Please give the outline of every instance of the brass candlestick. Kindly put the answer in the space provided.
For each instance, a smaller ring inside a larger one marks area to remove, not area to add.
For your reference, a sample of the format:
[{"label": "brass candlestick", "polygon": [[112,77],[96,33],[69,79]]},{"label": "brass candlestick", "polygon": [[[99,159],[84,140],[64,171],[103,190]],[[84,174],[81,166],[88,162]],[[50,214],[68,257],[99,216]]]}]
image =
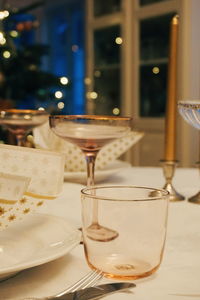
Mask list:
[{"label": "brass candlestick", "polygon": [[[188,201],[196,204],[200,204],[200,191],[193,196],[189,198],[188,197]],[[196,163],[196,164],[199,169],[200,172],[200,161]]]},{"label": "brass candlestick", "polygon": [[166,182],[163,188],[169,191],[169,200],[172,201],[182,201],[186,198],[185,197],[178,193],[175,189],[172,184],[172,181],[177,164],[177,161],[173,161],[163,160],[161,162],[163,167],[163,171],[166,181]]}]

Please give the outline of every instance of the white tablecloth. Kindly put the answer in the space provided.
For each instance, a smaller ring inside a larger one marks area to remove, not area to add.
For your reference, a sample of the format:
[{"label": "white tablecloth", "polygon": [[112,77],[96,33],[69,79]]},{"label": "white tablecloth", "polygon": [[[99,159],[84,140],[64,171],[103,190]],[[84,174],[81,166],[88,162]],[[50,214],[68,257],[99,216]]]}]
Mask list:
[{"label": "white tablecloth", "polygon": [[[149,277],[135,281],[137,286],[133,289],[131,293],[118,293],[104,298],[114,300],[157,300],[200,299],[200,205],[192,204],[186,201],[170,203],[169,212],[167,240],[162,264],[156,273]],[[79,245],[68,254],[63,257],[51,262],[20,272],[14,277],[0,283],[0,300],[13,299],[13,300],[29,296],[35,296],[40,297],[53,294],[64,289],[68,285],[72,283],[88,272],[89,268],[84,257],[83,246]],[[80,190],[83,186],[79,184],[69,183],[65,182],[62,195],[58,199],[48,202],[48,205],[40,209],[40,213],[44,213],[64,217],[70,223],[78,227],[81,227],[80,202]],[[105,184],[127,184],[157,187],[163,187],[164,183],[163,173],[161,168],[132,167],[124,169],[118,174],[106,180]],[[197,169],[185,169],[177,168],[173,182],[176,189],[181,193],[187,197],[194,195],[199,189],[199,174]],[[102,282],[107,282],[109,279],[103,279]]]}]

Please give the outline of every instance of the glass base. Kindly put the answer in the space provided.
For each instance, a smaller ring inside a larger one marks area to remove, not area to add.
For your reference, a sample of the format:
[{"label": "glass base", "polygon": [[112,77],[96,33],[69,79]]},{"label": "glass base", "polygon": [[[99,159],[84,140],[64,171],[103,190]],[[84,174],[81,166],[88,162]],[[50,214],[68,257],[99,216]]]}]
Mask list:
[{"label": "glass base", "polygon": [[[114,262],[112,258],[110,262],[107,258],[102,258],[102,261],[95,261],[95,266],[89,261],[87,257],[86,257],[89,265],[92,269],[96,270],[100,270],[103,272],[103,276],[104,276],[111,279],[124,280],[133,280],[146,277],[152,275],[159,267],[159,265],[155,267],[151,267],[151,265],[147,262],[131,258],[131,259],[126,257],[123,261],[117,258]],[[98,264],[98,262],[100,267],[99,269]]]},{"label": "glass base", "polygon": [[107,228],[98,224],[91,224],[87,229],[87,237],[91,239],[92,240],[103,242],[107,242],[113,240],[119,236],[117,235],[119,235],[117,231]]}]

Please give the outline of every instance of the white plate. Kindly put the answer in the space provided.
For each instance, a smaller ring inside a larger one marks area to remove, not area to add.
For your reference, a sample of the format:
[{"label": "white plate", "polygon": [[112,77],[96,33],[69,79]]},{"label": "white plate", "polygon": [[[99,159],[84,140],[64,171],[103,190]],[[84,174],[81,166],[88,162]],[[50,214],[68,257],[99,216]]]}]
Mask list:
[{"label": "white plate", "polygon": [[80,242],[81,233],[76,229],[72,228],[64,219],[54,216],[42,214],[34,214],[29,216],[22,221],[14,224],[4,231],[0,232],[0,278],[1,280],[11,276],[16,273],[22,270],[43,264],[56,259],[66,254],[67,253]]},{"label": "white plate", "polygon": [[[121,169],[126,168],[131,166],[130,163],[118,160],[117,160],[112,163],[111,163],[104,169],[95,171],[95,183],[97,183],[103,181],[112,175],[118,173],[120,174]],[[68,181],[78,183],[86,184],[86,179],[87,177],[86,172],[66,172],[65,171],[64,176],[65,181]]]}]

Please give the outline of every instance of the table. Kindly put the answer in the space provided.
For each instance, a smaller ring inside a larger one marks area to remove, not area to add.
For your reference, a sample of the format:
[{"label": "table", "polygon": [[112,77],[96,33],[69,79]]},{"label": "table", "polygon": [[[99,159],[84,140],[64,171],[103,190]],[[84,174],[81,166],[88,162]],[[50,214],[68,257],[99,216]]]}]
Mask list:
[{"label": "table", "polygon": [[[137,286],[129,293],[119,293],[105,297],[104,299],[115,300],[171,300],[188,299],[186,300],[200,299],[200,206],[183,200],[182,202],[170,203],[169,208],[168,230],[166,244],[163,261],[160,267],[156,273],[149,277],[135,281]],[[64,289],[67,285],[71,284],[90,270],[84,258],[83,246],[79,245],[70,252],[70,253],[59,259],[21,272],[14,277],[0,283],[0,300],[12,299],[14,300],[29,296],[36,296],[40,297],[53,294]],[[55,200],[49,201],[47,205],[41,208],[39,212],[64,217],[70,223],[77,227],[81,226],[80,203],[80,190],[83,185],[66,182],[65,181],[62,194]],[[118,174],[111,177],[100,184],[127,184],[157,187],[163,187],[164,183],[163,173],[161,168],[142,167],[125,168]],[[195,194],[199,189],[199,174],[197,169],[177,168],[173,182],[177,191],[188,197]],[[111,281],[108,279],[103,279],[101,283]]]}]

